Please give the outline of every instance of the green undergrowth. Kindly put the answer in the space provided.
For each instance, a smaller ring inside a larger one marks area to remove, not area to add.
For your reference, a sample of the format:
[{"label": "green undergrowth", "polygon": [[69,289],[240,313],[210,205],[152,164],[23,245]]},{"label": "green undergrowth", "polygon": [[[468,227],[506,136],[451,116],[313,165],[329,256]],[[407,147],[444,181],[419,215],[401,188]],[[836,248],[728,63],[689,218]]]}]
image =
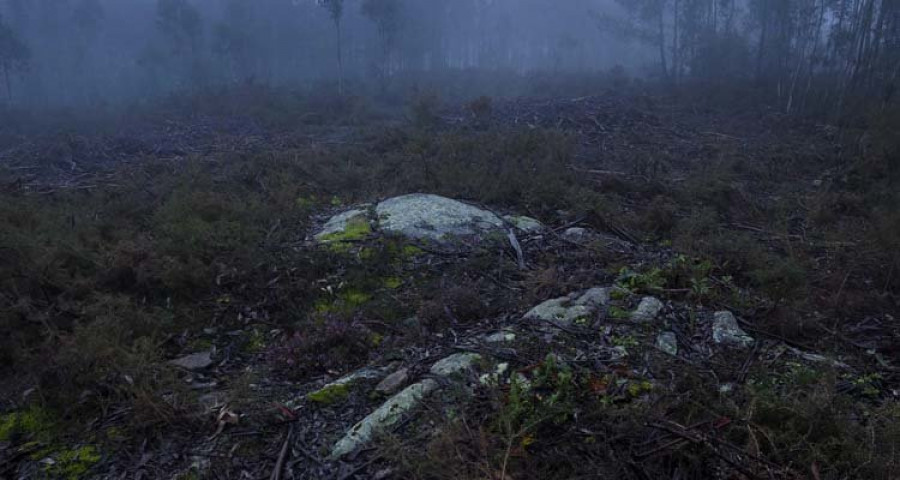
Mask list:
[{"label": "green undergrowth", "polygon": [[[674,158],[636,159],[625,175],[597,176],[579,173],[579,139],[563,131],[493,125],[493,103],[480,98],[468,106],[477,126],[441,126],[433,98],[423,98],[413,113],[417,125],[361,127],[347,143],[277,141],[271,151],[195,154],[176,160],[147,155],[98,176],[98,184],[79,189],[51,188],[39,195],[22,187],[18,173],[1,170],[0,217],[0,383],[32,390],[41,407],[0,416],[0,441],[18,442],[43,435],[43,429],[79,431],[80,423],[125,405],[130,413],[122,435],[151,431],[190,419],[195,395],[164,361],[191,349],[221,347],[215,338],[196,335],[206,327],[247,330],[238,357],[267,358],[277,374],[301,382],[330,371],[350,371],[425,334],[461,330],[601,281],[617,283],[624,301],[643,295],[673,297],[690,303],[766,313],[763,321],[799,324],[797,312],[846,313],[842,318],[876,318],[897,289],[898,247],[897,151],[891,112],[872,120],[877,149],[844,165],[799,165],[804,159],[762,148],[753,163],[722,145],[712,149],[718,160],[688,170],[685,181],[666,182]],[[572,472],[556,461],[585,448],[601,464],[612,465],[609,478],[627,478],[609,452],[625,455],[644,449],[648,419],[670,415],[688,425],[710,410],[738,419],[754,419],[757,427],[728,429],[729,440],[799,469],[817,464],[821,478],[893,478],[898,459],[885,445],[897,445],[896,412],[884,401],[886,380],[867,375],[851,378],[796,372],[776,382],[753,376],[753,387],[725,399],[707,377],[672,387],[691,399],[673,398],[643,377],[612,368],[596,371],[542,357],[524,374],[531,387],[516,379],[497,390],[481,392],[490,401],[477,403],[445,431],[461,435],[429,442],[429,460],[461,478],[498,477],[505,463],[511,479]],[[529,269],[521,271],[509,252],[487,247],[463,256],[436,255],[400,239],[385,237],[361,220],[320,248],[306,248],[322,217],[339,209],[410,192],[437,193],[547,220],[548,225],[576,224],[652,243],[653,261],[597,247],[527,250]],[[658,457],[651,471],[665,478],[703,470],[708,453],[693,445]],[[361,125],[364,107],[351,98],[333,105],[343,113],[308,121],[322,125]],[[54,473],[66,477],[92,461],[97,451],[68,454],[72,470]],[[821,187],[800,188],[793,180],[812,171],[821,173]],[[433,455],[458,448],[468,467],[446,465],[452,459]],[[571,448],[540,454],[558,433]],[[797,338],[815,341],[822,331],[799,331]],[[856,397],[836,392],[839,382],[851,384]],[[607,313],[624,319],[629,311],[617,304]],[[423,466],[416,478],[442,478]],[[629,349],[632,343],[623,336],[612,343]],[[285,112],[276,107],[270,120],[284,119]],[[832,302],[820,306],[823,291]]]},{"label": "green undergrowth", "polygon": [[[397,438],[384,442],[382,452],[398,462],[407,478],[424,479],[477,478],[484,471],[504,472],[510,477],[527,479],[602,476],[612,478],[631,478],[633,458],[641,460],[641,471],[654,478],[667,478],[679,471],[693,478],[712,478],[723,466],[710,461],[713,445],[729,444],[752,456],[739,458],[752,471],[769,471],[779,475],[828,478],[893,478],[898,472],[900,455],[894,447],[900,439],[900,409],[882,393],[876,394],[879,379],[871,374],[850,378],[819,365],[785,362],[778,368],[754,367],[747,385],[723,389],[721,380],[708,372],[678,363],[679,375],[672,385],[666,377],[650,380],[623,366],[602,372],[563,362],[551,354],[537,364],[519,369],[507,368],[507,377],[494,375],[482,388],[482,392],[460,412],[442,422],[440,431],[415,448]],[[684,428],[691,432],[705,432],[713,438],[710,444],[673,442],[676,437],[657,434]],[[850,391],[837,387],[848,381],[856,387]]]}]

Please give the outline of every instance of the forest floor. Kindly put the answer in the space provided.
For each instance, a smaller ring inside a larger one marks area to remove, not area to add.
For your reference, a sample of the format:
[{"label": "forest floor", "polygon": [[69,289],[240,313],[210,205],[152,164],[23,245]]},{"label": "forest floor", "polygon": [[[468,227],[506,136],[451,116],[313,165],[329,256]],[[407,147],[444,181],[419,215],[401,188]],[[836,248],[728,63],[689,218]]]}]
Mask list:
[{"label": "forest floor", "polygon": [[[844,128],[786,116],[762,107],[735,111],[685,96],[607,93],[579,98],[485,99],[445,107],[423,94],[402,114],[384,113],[359,99],[293,103],[265,97],[176,105],[108,127],[47,133],[10,129],[0,132],[0,478],[581,478],[896,478],[900,473],[900,252],[896,130]],[[517,325],[523,314],[543,301],[598,286],[614,285],[662,299],[685,353],[666,359],[642,330],[575,328],[550,347],[526,327],[509,349],[479,345],[478,352],[503,360],[547,389],[521,399],[517,387],[480,385],[471,400],[449,410],[436,400],[365,450],[335,462],[327,458],[334,441],[382,401],[366,387],[323,402],[306,396],[326,383],[361,368],[406,368],[412,377],[479,336]],[[350,249],[323,248],[310,239],[329,216],[357,205],[412,192],[435,193],[505,213],[534,216],[549,228],[545,234],[522,237],[522,259],[507,245],[484,244],[465,253],[435,252],[372,232]],[[758,343],[753,349],[718,352],[699,328],[708,313],[730,310]],[[598,344],[629,351],[630,361],[584,359]],[[559,234],[570,227],[584,227],[607,240],[583,244]],[[835,362],[781,361],[800,351],[819,354]],[[179,368],[170,362],[193,354],[201,365]]]}]

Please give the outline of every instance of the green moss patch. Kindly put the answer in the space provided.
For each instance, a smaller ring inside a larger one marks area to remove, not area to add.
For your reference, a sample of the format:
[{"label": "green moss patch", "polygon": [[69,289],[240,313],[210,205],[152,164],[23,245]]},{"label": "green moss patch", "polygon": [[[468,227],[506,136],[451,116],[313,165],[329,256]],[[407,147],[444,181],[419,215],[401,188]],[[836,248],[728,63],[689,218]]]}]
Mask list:
[{"label": "green moss patch", "polygon": [[319,390],[306,395],[306,400],[323,405],[332,405],[346,400],[349,395],[350,385],[348,384],[332,384],[334,385],[329,385]]},{"label": "green moss patch", "polygon": [[339,253],[345,253],[351,248],[353,243],[363,240],[369,236],[372,232],[372,228],[368,220],[365,216],[358,216],[348,221],[344,230],[323,236],[320,241],[328,245],[329,250]]},{"label": "green moss patch", "polygon": [[32,406],[26,410],[17,412],[13,412],[0,416],[0,441],[9,442],[21,437],[31,437],[38,436],[52,430],[53,426],[49,416],[46,411],[36,406]]},{"label": "green moss patch", "polygon": [[63,450],[57,453],[54,459],[54,463],[47,465],[44,470],[50,476],[56,478],[63,478],[69,480],[77,480],[85,477],[85,474],[96,464],[100,461],[101,457],[100,453],[95,446],[87,445],[79,448]]}]

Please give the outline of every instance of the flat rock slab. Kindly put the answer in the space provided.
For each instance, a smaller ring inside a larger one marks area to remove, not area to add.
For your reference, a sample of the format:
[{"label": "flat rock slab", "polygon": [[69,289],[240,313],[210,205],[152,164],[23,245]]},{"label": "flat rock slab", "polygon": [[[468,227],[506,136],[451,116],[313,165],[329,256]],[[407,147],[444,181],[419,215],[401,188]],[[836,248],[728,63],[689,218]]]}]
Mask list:
[{"label": "flat rock slab", "polygon": [[[331,453],[331,459],[338,459],[371,442],[376,436],[385,432],[418,407],[426,396],[439,387],[438,381],[428,378],[407,387],[389,399],[377,409],[351,428],[342,439],[337,442]],[[435,363],[430,370],[430,374],[444,378],[456,377],[473,368],[477,362],[481,360],[481,355],[473,353],[458,353],[449,356]]]},{"label": "flat rock slab", "polygon": [[504,227],[504,221],[492,212],[448,198],[430,194],[411,194],[385,200],[376,206],[376,213],[378,217],[380,228],[384,231],[415,239],[424,239],[441,242],[453,237],[471,236],[488,231],[496,231]]},{"label": "flat rock slab", "polygon": [[397,423],[409,412],[416,408],[427,395],[439,386],[435,380],[427,379],[409,386],[399,393],[388,400],[373,412],[351,428],[342,439],[338,441],[331,453],[332,459],[337,459],[352,452],[361,446],[369,443],[379,434],[384,432]]},{"label": "flat rock slab", "polygon": [[596,287],[583,292],[574,293],[567,296],[543,302],[525,314],[524,319],[541,320],[566,326],[573,324],[576,320],[592,316],[600,307],[608,304],[610,299],[610,289]]}]

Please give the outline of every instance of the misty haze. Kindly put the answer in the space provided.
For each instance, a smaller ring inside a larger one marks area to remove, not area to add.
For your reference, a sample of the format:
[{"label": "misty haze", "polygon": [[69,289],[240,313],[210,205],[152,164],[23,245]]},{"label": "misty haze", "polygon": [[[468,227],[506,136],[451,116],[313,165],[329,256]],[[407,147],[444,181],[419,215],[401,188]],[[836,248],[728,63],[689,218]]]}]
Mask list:
[{"label": "misty haze", "polygon": [[328,479],[347,480],[730,479],[895,480],[900,476],[900,0],[0,0],[0,479]]}]

